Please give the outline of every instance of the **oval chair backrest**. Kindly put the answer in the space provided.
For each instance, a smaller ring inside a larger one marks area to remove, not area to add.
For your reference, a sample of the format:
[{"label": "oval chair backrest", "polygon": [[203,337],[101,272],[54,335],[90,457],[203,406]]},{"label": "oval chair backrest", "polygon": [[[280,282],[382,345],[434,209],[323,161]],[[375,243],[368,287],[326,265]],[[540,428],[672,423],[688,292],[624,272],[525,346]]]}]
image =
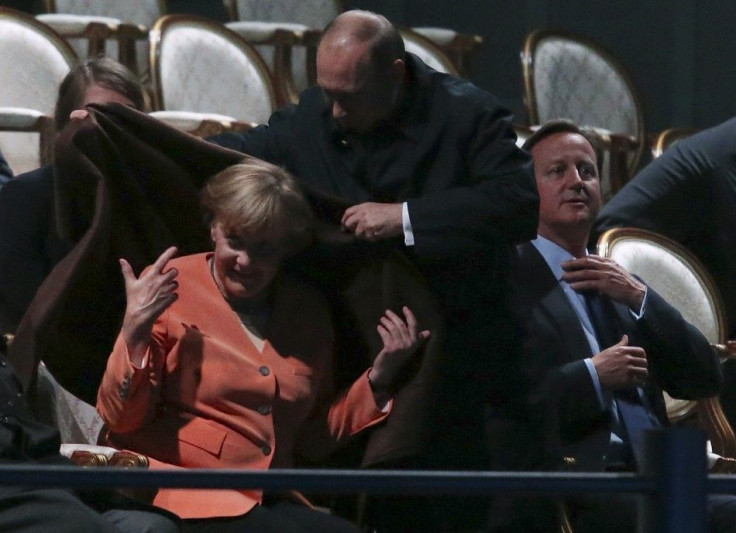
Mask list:
[{"label": "oval chair backrest", "polygon": [[403,28],[399,30],[403,39],[406,51],[417,56],[430,67],[437,71],[453,75],[458,77],[458,72],[455,66],[446,54],[430,40],[410,29]]},{"label": "oval chair backrest", "polygon": [[615,133],[623,133],[639,138],[643,135],[643,121],[638,98],[625,70],[610,55],[589,41],[563,32],[544,31],[531,34],[527,39],[522,58],[525,75],[525,86],[530,122],[538,125],[555,118],[567,118],[582,126],[602,128]]},{"label": "oval chair backrest", "polygon": [[76,56],[67,43],[50,28],[32,18],[13,11],[0,8],[0,72],[4,73],[0,88],[0,101],[2,106],[30,108],[49,114],[53,114],[59,86],[76,61]]},{"label": "oval chair backrest", "polygon": [[[49,27],[30,16],[0,7],[0,72],[4,73],[0,86],[0,105],[7,107],[27,108],[49,115],[53,115],[60,83],[72,68],[76,60],[76,55],[68,44]],[[29,133],[3,132],[0,136],[0,148],[7,158],[15,174],[38,168],[40,164],[38,135]]]},{"label": "oval chair backrest", "polygon": [[[154,23],[167,12],[166,0],[136,0],[132,1],[114,0],[46,0],[48,12],[68,15],[102,17],[116,19],[123,23],[141,25],[150,30]],[[148,76],[149,68],[149,44],[147,39],[141,39],[135,41],[135,57],[124,62],[143,77]],[[116,58],[120,58],[119,41],[116,33],[105,41],[105,55]],[[80,54],[86,56],[88,52],[88,45],[79,39],[70,39]],[[128,61],[135,61],[135,66]]]},{"label": "oval chair backrest", "polygon": [[152,75],[157,110],[189,111],[227,115],[245,122],[265,123],[276,106],[275,90],[267,66],[255,50],[236,34],[219,24],[198,17],[171,15],[158,20],[151,34],[151,53]]},{"label": "oval chair backrest", "polygon": [[321,30],[342,11],[342,3],[338,0],[231,0],[235,7],[235,20],[280,22],[303,24],[314,29]]},{"label": "oval chair backrest", "polygon": [[[682,314],[683,318],[697,328],[711,344],[723,344],[726,339],[726,327],[724,307],[715,285],[707,271],[692,254],[674,241],[649,231],[631,228],[615,228],[601,235],[598,242],[598,253],[603,256],[610,257],[630,272],[638,276]],[[666,396],[668,414],[673,421],[688,415],[694,408],[695,402],[672,399]]]}]

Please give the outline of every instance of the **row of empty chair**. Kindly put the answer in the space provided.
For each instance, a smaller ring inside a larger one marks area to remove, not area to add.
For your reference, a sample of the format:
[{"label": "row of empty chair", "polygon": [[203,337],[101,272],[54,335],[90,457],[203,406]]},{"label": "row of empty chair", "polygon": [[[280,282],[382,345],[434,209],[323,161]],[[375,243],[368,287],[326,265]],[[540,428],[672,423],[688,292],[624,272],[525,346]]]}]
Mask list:
[{"label": "row of empty chair", "polygon": [[[279,1],[225,0],[224,5],[233,21],[224,25],[209,20],[186,16],[159,17],[167,10],[165,1],[125,2],[69,0],[46,1],[50,13],[37,17],[53,26],[84,54],[88,51],[113,53],[109,45],[119,46],[120,58],[139,71],[150,84],[153,110],[185,129],[205,118],[191,113],[209,113],[210,120],[249,123],[263,123],[274,108],[296,100],[301,89],[315,82],[316,47],[324,25],[343,9],[341,3],[333,0]],[[552,118],[567,118],[597,131],[601,140],[602,190],[606,199],[620,189],[649,156],[649,137],[645,127],[641,100],[623,65],[590,40],[566,32],[543,30],[530,33],[522,48],[523,91],[527,117],[526,127],[532,128]],[[402,29],[407,48],[438,70],[462,76],[468,54],[477,48],[481,39],[438,28]],[[42,117],[27,116],[20,127],[40,130],[47,127]],[[46,108],[37,108],[0,97],[0,107],[28,107],[47,114]]]},{"label": "row of empty chair", "polygon": [[[151,63],[150,80],[151,106],[156,116],[176,127],[203,135],[216,133],[217,128],[238,129],[265,122],[274,110],[288,101],[286,87],[293,87],[293,81],[280,79],[269,67],[257,50],[232,30],[214,21],[190,15],[167,15],[157,20],[149,33]],[[2,133],[0,147],[16,173],[35,168],[49,160],[51,144],[49,134],[53,132],[50,116],[53,112],[57,89],[61,81],[77,59],[77,55],[67,42],[46,24],[27,15],[6,9],[0,9],[0,53],[7,72],[16,72],[17,76],[5,80],[0,92],[0,130],[34,132],[40,134],[40,141],[17,141],[18,134]],[[449,59],[427,39],[407,29],[402,31],[409,50],[416,52],[437,69],[457,74],[457,70]]]},{"label": "row of empty chair", "polygon": [[[320,33],[326,24],[343,10],[343,4],[338,0],[224,0],[222,9],[231,19],[227,25],[250,43],[257,46],[280,76],[289,77],[291,83],[285,96],[293,100],[299,92],[314,82],[313,59]],[[140,74],[146,74],[148,65],[146,31],[152,28],[157,20],[169,12],[165,0],[142,0],[135,2],[118,2],[111,0],[46,0],[47,14],[38,15],[40,19],[71,40],[81,56],[95,55],[104,50],[111,56],[117,54],[121,62]],[[448,55],[459,72],[467,72],[470,56],[483,41],[478,35],[466,35],[450,29],[421,27],[412,29]]]}]

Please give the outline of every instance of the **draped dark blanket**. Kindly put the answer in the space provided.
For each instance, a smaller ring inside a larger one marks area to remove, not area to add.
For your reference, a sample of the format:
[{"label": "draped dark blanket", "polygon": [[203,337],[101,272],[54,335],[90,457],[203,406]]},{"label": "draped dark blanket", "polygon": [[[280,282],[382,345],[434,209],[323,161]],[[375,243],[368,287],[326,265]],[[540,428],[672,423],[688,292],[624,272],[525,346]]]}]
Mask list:
[{"label": "draped dark blanket", "polygon": [[[125,294],[117,259],[123,256],[130,261],[136,272],[154,261],[167,246],[177,245],[182,255],[210,249],[209,235],[199,208],[198,190],[211,175],[247,157],[175,130],[139,112],[117,104],[90,107],[90,119],[70,122],[57,139],[55,161],[57,225],[61,234],[77,244],[44,281],[20,325],[9,354],[26,388],[34,382],[37,363],[42,359],[63,386],[86,401],[94,403],[106,362],[120,326],[125,307]],[[343,200],[306,190],[318,219],[316,241],[309,249],[290,260],[285,267],[323,290],[332,306],[337,339],[336,365],[337,387],[345,386],[369,365],[382,346],[375,327],[384,309],[409,305],[432,335],[396,393],[392,416],[370,434],[361,463],[371,465],[393,462],[416,453],[428,442],[429,425],[437,400],[433,390],[442,364],[444,331],[438,305],[419,274],[395,246],[361,243],[340,230],[340,218],[347,205]]]}]

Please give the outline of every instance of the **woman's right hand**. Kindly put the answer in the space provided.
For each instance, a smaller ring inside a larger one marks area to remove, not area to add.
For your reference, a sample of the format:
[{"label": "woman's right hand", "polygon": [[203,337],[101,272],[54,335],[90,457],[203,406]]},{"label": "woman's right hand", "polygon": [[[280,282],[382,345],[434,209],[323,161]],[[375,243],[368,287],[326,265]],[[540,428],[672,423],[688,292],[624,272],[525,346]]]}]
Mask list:
[{"label": "woman's right hand", "polygon": [[179,285],[175,279],[179,272],[174,268],[164,271],[167,264],[178,252],[177,247],[170,247],[162,253],[152,266],[144,273],[140,277],[136,277],[130,264],[124,258],[119,260],[125,284],[127,304],[121,332],[126,343],[132,364],[139,368],[143,366],[143,358],[148,347],[153,326],[156,320],[178,297],[176,291]]},{"label": "woman's right hand", "polygon": [[383,342],[383,348],[374,360],[373,365],[368,375],[370,381],[376,391],[387,391],[391,389],[408,362],[430,335],[430,330],[420,330],[416,317],[408,307],[404,306],[402,310],[404,315],[403,319],[391,310],[386,310],[377,327],[378,332]]}]

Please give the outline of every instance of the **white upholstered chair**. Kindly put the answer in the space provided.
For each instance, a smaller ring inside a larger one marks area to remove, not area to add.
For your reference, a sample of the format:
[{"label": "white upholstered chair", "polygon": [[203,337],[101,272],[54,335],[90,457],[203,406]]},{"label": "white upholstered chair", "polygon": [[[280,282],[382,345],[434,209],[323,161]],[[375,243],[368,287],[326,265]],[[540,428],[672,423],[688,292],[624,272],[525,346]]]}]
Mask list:
[{"label": "white upholstered chair", "polygon": [[[315,74],[306,71],[307,55],[313,56],[315,50],[307,51],[307,36],[315,33],[303,24],[256,21],[235,21],[224,24],[227,28],[232,30],[254,47],[270,67],[278,94],[279,104],[284,104],[298,101],[300,92],[314,81]],[[297,80],[294,70],[297,65]]]},{"label": "white upholstered chair", "polygon": [[[564,118],[569,119],[581,126],[595,128],[607,144],[606,156],[609,160],[604,162],[603,180],[610,180],[610,194],[614,193],[637,171],[645,146],[645,131],[641,101],[630,78],[621,64],[607,52],[591,41],[564,31],[541,30],[533,32],[526,38],[521,56],[524,84],[524,98],[530,125],[542,124],[551,119]],[[605,197],[608,185],[601,183]]]},{"label": "white upholstered chair", "polygon": [[45,0],[47,13],[36,16],[41,20],[52,27],[63,36],[68,39],[80,57],[93,57],[106,54],[116,58],[134,72],[144,75],[148,72],[148,31],[155,21],[166,13],[167,8],[165,0],[139,0],[131,1],[109,0]]},{"label": "white upholstered chair", "polygon": [[455,65],[443,51],[429,39],[411,29],[403,28],[399,30],[404,42],[406,51],[412,53],[417,56],[429,66],[437,71],[457,76],[460,75]]},{"label": "white upholstered chair", "polygon": [[66,42],[50,28],[28,15],[0,7],[0,72],[5,73],[0,84],[0,149],[16,175],[36,168],[50,161],[53,132],[53,114],[59,85],[76,61],[76,55]]},{"label": "white upholstered chair", "polygon": [[62,387],[56,380],[42,361],[38,367],[38,372],[36,385],[37,397],[35,408],[37,417],[42,421],[59,428],[62,443],[68,444],[72,443],[76,444],[97,445],[104,423],[94,407],[73,395]]},{"label": "white upholstered chair", "polygon": [[272,67],[275,78],[280,84],[282,93],[291,101],[297,101],[299,93],[316,82],[316,50],[322,29],[338,14],[342,11],[342,3],[336,0],[223,0],[232,21],[226,25],[241,35],[250,43],[258,46],[258,50]]},{"label": "white upholstered chair", "polygon": [[199,17],[179,15],[168,15],[158,20],[151,32],[151,71],[154,90],[154,109],[158,110],[221,114],[248,123],[265,123],[277,104],[275,89],[267,66],[255,49],[236,34],[220,24]]},{"label": "white upholstered chair", "polygon": [[517,137],[516,144],[519,148],[522,148],[524,144],[528,139],[533,134],[535,130],[526,126],[516,124],[512,125]]},{"label": "white upholstered chair", "polygon": [[469,77],[471,70],[471,60],[473,55],[483,43],[483,39],[480,35],[464,34],[452,29],[439,27],[412,27],[411,29],[429,40],[447,55],[454,65],[459,74],[465,77]]},{"label": "white upholstered chair", "polygon": [[[646,230],[631,228],[614,228],[601,235],[597,246],[599,255],[612,258],[631,273],[637,275],[679,311],[686,320],[697,328],[719,352],[725,353],[724,346],[727,340],[727,328],[723,303],[716,287],[708,272],[690,252],[670,239]],[[721,408],[718,398],[697,401],[677,400],[666,396],[668,415],[671,421],[680,422],[697,414],[701,424],[708,432],[714,451],[721,456],[736,457],[736,437]]]}]

